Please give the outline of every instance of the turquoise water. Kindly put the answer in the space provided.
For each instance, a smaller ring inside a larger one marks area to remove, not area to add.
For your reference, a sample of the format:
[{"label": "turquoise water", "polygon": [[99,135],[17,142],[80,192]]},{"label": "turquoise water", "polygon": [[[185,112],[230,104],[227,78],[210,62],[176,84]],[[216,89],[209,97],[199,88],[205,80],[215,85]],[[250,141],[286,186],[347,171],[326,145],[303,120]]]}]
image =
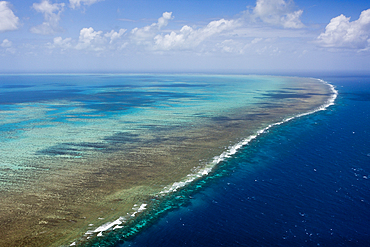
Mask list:
[{"label": "turquoise water", "polygon": [[[276,91],[286,83],[285,79],[276,77],[180,75],[2,75],[0,87],[0,140],[3,145],[0,146],[1,159],[0,164],[3,170],[12,170],[14,178],[18,176],[27,176],[40,169],[49,169],[50,159],[55,159],[55,167],[59,160],[95,158],[98,153],[115,152],[122,145],[128,144],[139,145],[155,138],[153,133],[200,125],[214,117],[222,116],[241,107],[249,107],[265,101],[266,93]],[[8,188],[6,173],[0,171],[2,184]],[[45,158],[49,163],[44,164]]]},{"label": "turquoise water", "polygon": [[219,115],[224,111],[240,106],[249,106],[260,101],[258,97],[267,89],[272,90],[279,87],[280,81],[276,78],[267,78],[262,80],[252,77],[235,76],[226,78],[221,76],[196,76],[112,75],[10,75],[1,77],[0,94],[0,141],[7,144],[0,146],[1,158],[1,165],[9,167],[28,167],[35,154],[40,155],[71,157],[77,158],[81,156],[93,155],[92,151],[112,148],[110,144],[112,137],[118,133],[125,133],[133,135],[165,126],[175,127],[202,122],[204,119]]},{"label": "turquoise water", "polygon": [[336,104],[323,111],[296,119],[272,129],[240,150],[238,154],[222,163],[215,172],[214,177],[194,186],[201,186],[201,189],[190,188],[183,191],[184,198],[180,203],[172,198],[172,210],[134,238],[117,246],[123,247],[130,246],[370,246],[370,212],[370,124],[370,77],[346,76],[348,77],[326,77],[325,80],[333,84],[339,92]]},{"label": "turquoise water", "polygon": [[[332,93],[322,82],[314,79],[262,76],[182,75],[156,75],[152,74],[128,75],[104,74],[80,75],[0,75],[0,191],[5,199],[2,203],[4,208],[18,207],[22,216],[18,221],[27,220],[28,211],[21,208],[27,205],[33,208],[35,198],[41,213],[35,211],[36,224],[46,225],[49,219],[66,219],[66,215],[83,215],[84,204],[79,202],[78,194],[82,196],[92,188],[100,188],[101,184],[114,184],[116,191],[120,190],[113,178],[122,171],[127,172],[123,166],[118,168],[108,162],[117,160],[130,161],[140,170],[140,165],[151,167],[150,159],[144,160],[152,153],[157,153],[154,161],[167,156],[167,161],[174,157],[181,159],[163,173],[175,174],[177,169],[187,169],[189,175],[173,184],[151,184],[156,188],[160,187],[161,191],[150,199],[132,206],[134,211],[129,219],[125,216],[113,222],[103,222],[102,227],[92,224],[85,236],[95,235],[100,236],[88,244],[106,246],[114,245],[125,236],[130,237],[154,223],[169,211],[192,203],[201,205],[200,200],[192,200],[212,184],[233,173],[230,169],[239,169],[238,165],[228,164],[240,156],[237,150],[250,142],[264,138],[266,132],[273,131],[291,117],[313,111],[324,103]],[[197,154],[200,158],[181,168],[180,164],[192,159]],[[251,173],[259,171],[260,165],[247,166]],[[81,220],[82,216],[74,216],[71,220]],[[49,207],[47,214],[43,215],[45,205]],[[72,205],[79,208],[72,212]],[[84,180],[90,174],[92,179]],[[90,200],[88,196],[80,201]],[[137,150],[150,150],[141,153]],[[135,241],[141,241],[139,235]],[[67,201],[72,197],[74,202]],[[216,164],[218,169],[212,170]],[[209,175],[199,180],[204,175]]]}]

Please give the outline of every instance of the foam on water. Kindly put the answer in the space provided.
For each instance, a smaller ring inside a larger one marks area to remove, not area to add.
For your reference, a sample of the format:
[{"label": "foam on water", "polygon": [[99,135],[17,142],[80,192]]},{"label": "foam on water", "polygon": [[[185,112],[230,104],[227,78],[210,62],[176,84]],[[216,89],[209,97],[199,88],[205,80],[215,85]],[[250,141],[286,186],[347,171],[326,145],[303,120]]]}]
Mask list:
[{"label": "foam on water", "polygon": [[[300,100],[310,105],[310,89],[321,91],[316,83],[311,84],[311,80],[279,77],[247,76],[165,76],[147,75],[104,76],[87,75],[75,76],[34,76],[7,77],[1,83],[20,85],[26,84],[32,87],[11,87],[0,90],[3,96],[0,100],[0,141],[7,144],[0,146],[1,159],[0,164],[0,190],[16,189],[25,194],[30,191],[41,197],[47,194],[53,197],[54,187],[62,191],[67,188],[73,190],[86,185],[77,183],[79,178],[89,175],[95,183],[99,183],[93,170],[100,174],[107,167],[116,165],[123,171],[126,164],[134,164],[136,170],[145,171],[144,166],[160,160],[155,156],[162,153],[171,157],[163,163],[176,166],[180,174],[186,174],[192,166],[199,164],[182,180],[171,184],[166,183],[154,184],[157,193],[148,195],[140,191],[140,196],[153,196],[157,200],[188,185],[194,181],[211,174],[218,164],[236,154],[241,147],[246,145],[272,127],[293,119],[289,118],[277,123],[269,125],[251,135],[252,131],[261,128],[263,123],[274,122],[283,116],[285,103],[298,106],[292,108],[290,112],[298,112]],[[90,224],[100,225],[91,219],[85,238],[102,237],[107,232],[130,225],[146,208],[147,199],[140,199],[129,203],[137,203],[128,214],[110,222],[100,221],[101,226],[95,227]],[[199,143],[209,140],[210,148],[203,144],[196,155],[189,153],[194,160],[186,160],[188,140],[197,140],[200,136]],[[106,164],[110,157],[117,158],[117,164]],[[215,151],[229,145],[232,138],[234,145],[227,147],[225,152]],[[180,164],[170,158],[184,158]],[[145,155],[155,153],[151,159],[145,160]],[[108,184],[115,181],[107,181],[103,175],[100,179]],[[331,100],[322,110],[334,102],[335,96]],[[220,154],[212,158],[208,154]],[[8,207],[17,207],[9,202]],[[298,89],[296,82],[302,83]],[[113,214],[119,217],[119,211]],[[142,160],[135,160],[135,155]],[[309,112],[295,117],[313,113]],[[281,113],[274,109],[282,109]],[[77,197],[82,195],[71,193]],[[244,140],[236,141],[245,136]],[[160,190],[164,184],[169,184]],[[163,174],[167,172],[163,167]],[[74,186],[67,186],[75,182]]]},{"label": "foam on water", "polygon": [[[176,182],[171,185],[164,187],[165,188],[154,197],[162,197],[168,194],[175,192],[180,189],[185,187],[194,181],[208,175],[220,163],[236,154],[242,147],[249,144],[253,140],[265,133],[270,129],[274,127],[285,123],[294,119],[298,118],[315,113],[319,111],[322,111],[333,105],[338,95],[338,91],[336,90],[334,86],[320,79],[316,79],[319,81],[329,86],[331,91],[331,95],[326,103],[317,108],[307,112],[303,113],[297,115],[292,117],[286,118],[282,121],[271,124],[264,128],[257,131],[256,134],[247,137],[241,141],[230,147],[225,151],[219,155],[213,158],[212,162],[208,163],[205,165],[194,168],[194,172],[190,174],[182,181]],[[98,233],[97,236],[103,236],[103,232],[125,227],[124,224],[127,218],[121,217],[113,222],[106,223],[92,231],[88,231],[85,235],[89,235],[94,233]],[[143,204],[139,207],[134,205],[133,209],[134,211],[129,217],[135,217],[138,213],[143,212],[146,208],[147,204]]]},{"label": "foam on water", "polygon": [[[134,217],[139,213],[144,211],[146,208],[147,204],[142,203],[139,207],[136,203],[132,208],[133,212],[127,214],[127,216],[121,217],[112,222],[108,222],[101,225],[94,229],[90,230],[89,230],[84,234],[87,239],[89,239],[91,235],[95,235],[98,237],[102,237],[104,232],[123,228],[122,224],[124,224],[128,219],[132,219]],[[76,245],[76,242],[73,242],[70,246]]]},{"label": "foam on water", "polygon": [[329,106],[333,105],[337,97],[338,93],[334,86],[320,79],[317,79],[321,82],[329,86],[332,93],[331,97],[328,99],[326,103],[314,110],[304,113],[296,115],[297,116],[287,118],[280,122],[274,123],[269,125],[263,129],[257,131],[255,135],[252,135],[244,139],[240,142],[232,146],[226,151],[221,154],[221,155],[214,157],[212,162],[208,164],[204,167],[200,169],[195,173],[187,175],[186,180],[180,182],[176,182],[170,186],[163,189],[159,194],[166,194],[177,190],[181,188],[194,181],[194,180],[207,175],[211,172],[216,165],[228,158],[232,156],[242,147],[246,145],[259,136],[267,131],[271,128],[275,126],[280,125],[287,122],[300,117],[312,114],[319,111],[326,110]]}]

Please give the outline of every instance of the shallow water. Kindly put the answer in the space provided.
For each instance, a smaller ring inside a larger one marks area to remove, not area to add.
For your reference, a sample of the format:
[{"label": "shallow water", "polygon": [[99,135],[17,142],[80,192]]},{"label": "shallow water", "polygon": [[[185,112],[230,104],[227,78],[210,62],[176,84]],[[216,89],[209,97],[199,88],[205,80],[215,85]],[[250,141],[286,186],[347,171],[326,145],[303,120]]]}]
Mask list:
[{"label": "shallow water", "polygon": [[155,197],[175,190],[208,173],[218,161],[213,160],[214,155],[221,161],[226,157],[219,155],[225,152],[230,156],[230,147],[267,126],[293,116],[310,111],[324,104],[330,96],[330,88],[315,79],[279,77],[247,76],[163,75],[2,75],[0,87],[0,192],[3,199],[1,203],[1,231],[3,243],[17,245],[58,246],[72,241],[82,236],[83,240],[89,237],[109,234],[109,222],[118,222],[114,226],[120,226],[123,221],[140,221],[140,217],[145,221],[146,213],[134,213],[141,211],[145,205],[152,209],[158,209],[156,203],[168,203],[162,197],[157,201]]},{"label": "shallow water", "polygon": [[[88,155],[92,151],[114,151],[113,145],[139,141],[145,131],[155,131],[162,128],[173,128],[190,124],[198,124],[204,120],[221,115],[223,111],[233,108],[249,106],[258,102],[267,88],[271,90],[278,88],[281,83],[277,77],[259,81],[258,78],[228,77],[176,76],[134,75],[130,76],[100,75],[63,75],[57,76],[39,75],[21,76],[13,75],[11,76],[2,76],[0,104],[1,133],[0,140],[7,143],[6,150],[0,150],[2,154],[2,164],[15,165],[19,166],[34,158],[33,154],[77,158],[83,155]],[[11,145],[12,152],[7,151]]]},{"label": "shallow water", "polygon": [[334,84],[340,93],[335,105],[323,111],[297,119],[271,129],[242,149],[238,154],[224,162],[216,172],[223,175],[210,181],[197,193],[187,192],[190,197],[185,204],[178,209],[171,211],[135,238],[117,246],[123,247],[128,246],[368,246],[370,242],[370,231],[368,226],[370,222],[370,154],[370,77],[329,77],[324,80]]}]

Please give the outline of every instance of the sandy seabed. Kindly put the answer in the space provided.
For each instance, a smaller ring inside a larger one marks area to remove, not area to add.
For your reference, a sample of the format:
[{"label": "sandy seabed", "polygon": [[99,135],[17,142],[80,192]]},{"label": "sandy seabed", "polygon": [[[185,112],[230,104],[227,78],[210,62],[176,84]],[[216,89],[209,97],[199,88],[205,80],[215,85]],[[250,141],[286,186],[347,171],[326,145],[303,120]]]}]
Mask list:
[{"label": "sandy seabed", "polygon": [[[282,90],[266,94],[266,97],[252,107],[236,107],[200,123],[171,126],[127,137],[127,141],[113,144],[116,148],[110,152],[103,152],[87,157],[77,158],[44,156],[37,161],[38,169],[31,173],[26,172],[21,176],[14,176],[10,168],[7,174],[7,188],[1,191],[0,214],[0,246],[67,246],[85,241],[88,237],[93,238],[102,233],[97,228],[109,222],[113,222],[121,217],[140,214],[139,206],[149,204],[152,198],[176,182],[184,180],[190,174],[210,163],[216,157],[233,145],[271,124],[296,115],[311,111],[325,104],[333,93],[328,85],[316,79],[298,78],[290,78]],[[17,186],[9,186],[12,182]]]}]

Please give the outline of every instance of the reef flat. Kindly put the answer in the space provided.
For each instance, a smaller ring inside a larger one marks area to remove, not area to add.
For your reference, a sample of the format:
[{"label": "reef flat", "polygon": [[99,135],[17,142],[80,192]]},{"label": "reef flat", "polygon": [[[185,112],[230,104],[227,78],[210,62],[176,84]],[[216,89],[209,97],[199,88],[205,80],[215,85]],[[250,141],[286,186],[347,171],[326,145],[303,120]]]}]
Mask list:
[{"label": "reef flat", "polygon": [[81,243],[90,238],[98,237],[115,227],[125,227],[125,220],[138,216],[155,196],[163,196],[195,179],[207,174],[218,161],[224,159],[222,155],[236,144],[270,125],[298,115],[307,113],[326,105],[334,93],[331,87],[320,80],[307,78],[259,76],[189,75],[2,75],[0,87],[0,139],[1,143],[0,178],[0,246],[67,246]]}]

